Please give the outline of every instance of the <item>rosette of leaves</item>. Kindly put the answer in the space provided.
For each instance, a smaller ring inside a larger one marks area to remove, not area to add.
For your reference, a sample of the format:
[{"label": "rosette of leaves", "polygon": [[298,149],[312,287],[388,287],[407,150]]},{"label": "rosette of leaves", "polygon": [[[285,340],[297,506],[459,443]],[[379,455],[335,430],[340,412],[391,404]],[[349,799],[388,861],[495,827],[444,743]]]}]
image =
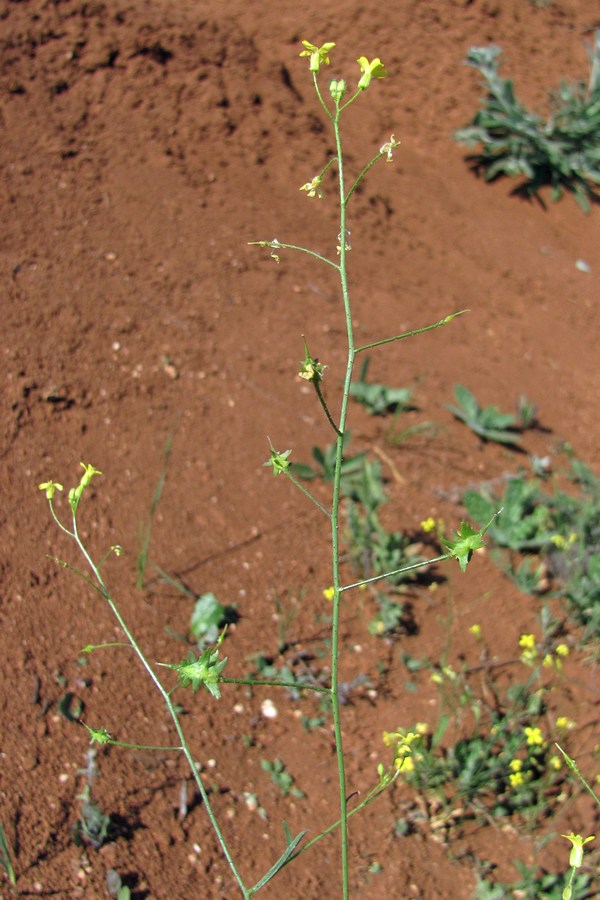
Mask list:
[{"label": "rosette of leaves", "polygon": [[526,108],[516,97],[512,81],[498,76],[498,61],[502,50],[496,46],[471,47],[465,62],[482,74],[487,94],[482,107],[468,125],[456,131],[454,136],[457,141],[471,147],[481,144],[480,151],[468,158],[477,172],[482,171],[487,181],[503,176],[521,177],[525,180],[516,190],[529,196],[537,195],[542,186],[551,186],[551,200],[558,200],[565,191],[571,192],[585,213],[590,210],[590,201],[599,199],[596,188],[600,183],[600,28],[595,34],[593,46],[589,50],[590,72],[587,84],[582,82],[571,84],[563,81],[558,89],[549,94],[549,114],[547,118]]}]

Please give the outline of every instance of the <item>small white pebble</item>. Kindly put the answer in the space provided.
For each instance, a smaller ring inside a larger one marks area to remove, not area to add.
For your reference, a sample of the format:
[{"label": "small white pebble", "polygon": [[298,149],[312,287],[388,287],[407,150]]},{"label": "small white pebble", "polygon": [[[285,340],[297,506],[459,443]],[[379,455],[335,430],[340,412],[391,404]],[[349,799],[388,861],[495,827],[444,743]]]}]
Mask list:
[{"label": "small white pebble", "polygon": [[276,718],[278,714],[277,708],[275,706],[272,700],[266,698],[261,705],[261,711],[263,716],[267,718],[272,719]]}]

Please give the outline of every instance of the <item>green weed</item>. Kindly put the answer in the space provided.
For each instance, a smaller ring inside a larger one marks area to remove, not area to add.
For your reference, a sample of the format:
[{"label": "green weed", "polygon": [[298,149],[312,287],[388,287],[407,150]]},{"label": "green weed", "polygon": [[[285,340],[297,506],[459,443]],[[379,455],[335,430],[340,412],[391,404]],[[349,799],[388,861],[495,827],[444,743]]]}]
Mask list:
[{"label": "green weed", "polygon": [[273,763],[265,759],[261,759],[261,768],[270,775],[272,782],[276,785],[282,796],[290,795],[296,798],[303,798],[306,794],[295,786],[295,781],[292,775],[287,771],[285,765],[278,757]]},{"label": "green weed", "polygon": [[370,415],[383,416],[390,412],[412,408],[411,399],[413,392],[412,388],[392,388],[383,384],[366,382],[366,378],[371,357],[367,356],[361,370],[359,380],[350,384],[350,396],[366,408]]},{"label": "green weed", "polygon": [[476,434],[483,440],[498,443],[512,445],[518,445],[522,439],[518,429],[520,425],[519,420],[515,415],[500,412],[497,406],[481,407],[470,390],[463,385],[457,384],[453,389],[458,406],[446,405],[455,417],[462,421]]},{"label": "green weed", "polygon": [[11,856],[3,826],[0,821],[0,864],[5,870],[12,886],[16,886],[16,875],[12,863]]},{"label": "green weed", "polygon": [[466,62],[483,76],[487,94],[484,104],[468,125],[455,132],[455,139],[471,148],[480,143],[483,149],[469,158],[477,171],[483,171],[487,181],[503,175],[525,179],[520,190],[529,196],[536,195],[543,186],[550,185],[552,201],[560,198],[565,190],[571,193],[585,212],[589,211],[591,201],[597,199],[596,187],[600,182],[600,29],[589,52],[590,70],[588,82],[570,85],[563,81],[558,89],[550,94],[548,119],[530,111],[515,97],[512,81],[498,76],[498,61],[501,51],[498,46],[470,47]]}]

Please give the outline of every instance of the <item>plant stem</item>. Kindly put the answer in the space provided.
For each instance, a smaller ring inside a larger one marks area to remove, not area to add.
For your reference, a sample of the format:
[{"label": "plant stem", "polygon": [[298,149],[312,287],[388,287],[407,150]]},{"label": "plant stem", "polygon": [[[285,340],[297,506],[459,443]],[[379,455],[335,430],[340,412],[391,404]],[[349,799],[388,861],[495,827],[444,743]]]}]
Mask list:
[{"label": "plant stem", "polygon": [[302,485],[295,476],[286,469],[285,468],[284,473],[292,482],[297,487],[325,514],[330,519],[330,513],[311,492]]},{"label": "plant stem", "polygon": [[339,436],[339,432],[338,428],[333,419],[323,396],[318,380],[314,379],[313,383],[318,399],[324,411],[326,416],[329,423],[332,427],[335,433]]},{"label": "plant stem", "polygon": [[73,512],[73,530],[72,535],[91,569],[99,587],[100,592],[105,599],[141,663],[158,690],[165,704],[170,715],[181,744],[181,749],[187,761],[199,791],[208,816],[219,843],[245,900],[249,900],[251,895],[244,883],[238,871],[213,810],[207,793],[190,750],[173,703],[168,693],[155,673],[121,615],[106,586],[99,570],[90,556],[78,533],[75,510]]},{"label": "plant stem", "polygon": [[329,694],[331,689],[325,687],[305,683],[291,682],[285,682],[274,680],[236,679],[238,678],[219,677],[219,683],[238,684],[242,684],[252,686],[273,686],[286,688],[296,690],[311,690],[317,692]]},{"label": "plant stem", "polygon": [[427,326],[374,342],[362,346],[356,349],[357,354],[364,351],[389,343],[398,341],[408,337],[414,336],[447,325],[456,317],[469,311],[465,309],[452,314],[437,322]]},{"label": "plant stem", "polygon": [[344,900],[349,899],[348,864],[347,793],[341,721],[341,711],[338,690],[339,673],[338,669],[339,657],[340,593],[339,552],[339,514],[343,442],[355,355],[353,330],[346,267],[346,204],[344,180],[344,164],[339,121],[340,113],[339,106],[333,121],[338,162],[338,179],[340,203],[340,258],[339,269],[346,325],[348,347],[346,369],[336,442],[336,454],[331,515],[332,555],[332,569],[334,593],[333,604],[331,652],[331,694],[339,783],[340,817],[342,868],[342,887]]},{"label": "plant stem", "polygon": [[352,583],[348,585],[340,586],[339,593],[358,587],[375,582],[382,579],[434,564],[445,560],[451,558],[451,554],[446,554],[430,559],[421,561],[404,567]]}]

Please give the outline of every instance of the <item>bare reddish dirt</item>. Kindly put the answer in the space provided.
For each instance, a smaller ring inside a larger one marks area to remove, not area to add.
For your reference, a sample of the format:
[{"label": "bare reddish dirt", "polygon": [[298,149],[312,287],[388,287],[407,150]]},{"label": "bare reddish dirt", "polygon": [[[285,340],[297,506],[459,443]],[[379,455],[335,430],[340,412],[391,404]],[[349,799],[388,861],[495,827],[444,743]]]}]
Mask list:
[{"label": "bare reddish dirt", "polygon": [[[176,662],[186,651],[172,633],[186,633],[193,602],[157,579],[154,563],[191,587],[237,605],[239,619],[226,638],[230,676],[248,673],[253,654],[277,655],[277,605],[295,613],[286,635],[299,652],[325,650],[329,539],[321,515],[291,485],[263,468],[269,442],[307,461],[312,446],[330,443],[330,431],[308,387],[297,378],[303,335],[328,368],[326,386],[334,407],[344,366],[343,318],[334,274],[289,252],[278,266],[248,241],[277,238],[330,251],[337,233],[334,201],[310,201],[297,188],[315,175],[332,148],[298,41],[338,42],[331,74],[355,78],[357,56],[380,56],[391,74],[347,115],[347,161],[356,171],[393,132],[403,143],[393,164],[374,168],[351,209],[351,273],[356,333],[364,343],[468,309],[453,325],[374,354],[369,375],[392,386],[417,382],[417,411],[406,420],[439,422],[438,436],[391,447],[385,438],[388,423],[351,406],[352,447],[381,455],[391,496],[385,520],[412,535],[430,514],[458,526],[461,488],[517,469],[522,459],[511,451],[479,441],[445,409],[457,381],[470,385],[480,401],[512,408],[521,392],[536,401],[544,430],[527,434],[527,450],[544,456],[565,440],[598,472],[598,209],[586,217],[570,198],[545,206],[513,196],[511,182],[487,185],[470,171],[451,133],[470,119],[480,99],[479,79],[462,63],[469,45],[496,42],[523,101],[536,106],[560,80],[587,77],[584,41],[600,23],[596,2],[556,0],[543,9],[526,0],[279,3],[8,1],[0,3],[0,154],[2,201],[2,405],[0,613],[1,666],[0,811],[23,896],[104,897],[106,871],[115,867],[139,898],[230,897],[237,892],[202,807],[189,788],[187,817],[177,818],[185,766],[172,755],[109,748],[99,751],[94,800],[113,817],[116,831],[99,851],[73,843],[88,736],[57,709],[67,690],[84,703],[83,719],[125,741],[163,745],[174,740],[160,703],[129,651],[99,650],[81,665],[81,647],[120,639],[109,611],[87,585],[46,558],[49,553],[80,566],[75,550],[53,525],[37,485],[50,478],[75,484],[81,459],[104,471],[81,509],[82,532],[96,555],[119,542],[126,554],[105,564],[112,592],[151,660]],[[282,819],[310,836],[337,819],[336,774],[331,724],[305,734],[298,716],[315,712],[315,702],[227,687],[219,704],[204,693],[182,695],[185,727],[244,877],[252,884],[283,849]],[[469,651],[467,627],[478,621],[499,658],[514,656],[519,634],[536,627],[539,603],[523,596],[484,555],[462,575],[448,566],[438,591],[413,595],[415,632],[387,642],[366,631],[373,612],[367,595],[352,596],[343,610],[343,679],[367,675],[372,688],[357,687],[343,711],[349,790],[365,794],[388,755],[380,733],[418,720],[435,721],[437,695],[424,679],[417,694],[407,692],[401,654],[456,660]],[[572,803],[533,835],[489,825],[446,842],[424,829],[400,838],[393,827],[411,797],[400,785],[351,821],[351,889],[355,898],[469,898],[476,882],[476,859],[493,861],[498,879],[515,880],[514,858],[564,872],[566,842],[538,840],[549,832],[595,833],[592,804]],[[332,835],[284,870],[262,894],[267,898],[326,898],[339,896],[339,841]],[[583,770],[593,775],[599,669],[588,661],[570,660],[566,703],[587,726],[575,740]],[[146,589],[135,588],[137,535],[148,514],[168,436],[174,445],[153,530]],[[282,758],[305,798],[282,798],[259,762]],[[243,792],[255,793],[268,818],[248,808]],[[260,715],[266,696],[277,705],[276,719]]]}]

